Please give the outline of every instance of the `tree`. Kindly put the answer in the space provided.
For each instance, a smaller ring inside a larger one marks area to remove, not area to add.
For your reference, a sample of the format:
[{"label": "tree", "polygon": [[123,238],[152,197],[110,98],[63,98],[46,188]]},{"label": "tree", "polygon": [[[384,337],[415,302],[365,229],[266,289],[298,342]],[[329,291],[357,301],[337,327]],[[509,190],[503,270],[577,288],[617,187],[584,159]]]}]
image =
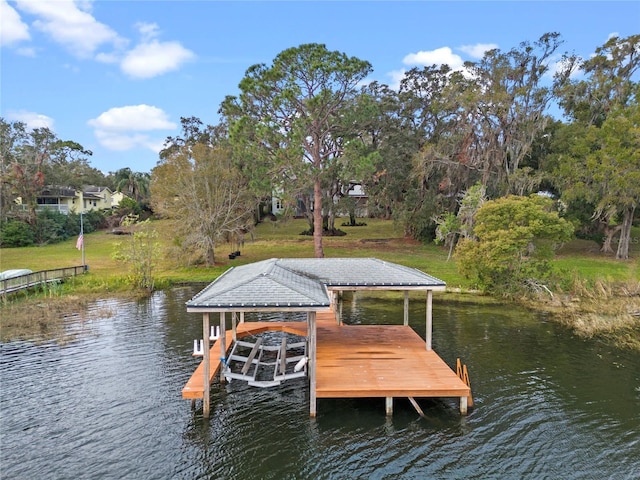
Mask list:
[{"label": "tree", "polygon": [[152,171],[151,198],[154,211],[159,215],[171,220],[172,228],[183,249],[203,257],[208,265],[215,265],[215,248],[220,241],[240,241],[244,234],[252,228],[254,199],[248,190],[246,183],[231,160],[230,151],[222,146],[210,146],[199,142],[188,148],[176,149],[160,162]]},{"label": "tree", "polygon": [[116,191],[124,193],[139,203],[149,196],[149,192],[150,174],[145,172],[133,172],[130,168],[126,167],[119,170],[114,173],[114,180]]},{"label": "tree", "polygon": [[92,154],[76,142],[59,140],[54,133],[47,128],[39,128],[28,131],[25,124],[21,122],[7,122],[0,117],[0,175],[2,183],[2,208],[5,213],[11,201],[20,196],[23,205],[27,206],[27,221],[33,225],[36,220],[37,197],[40,193],[44,185],[69,181],[71,186],[80,187],[79,183],[82,178],[105,178],[88,165],[85,157]]},{"label": "tree", "polygon": [[149,291],[153,290],[154,286],[154,281],[153,274],[159,255],[159,250],[158,233],[152,226],[148,219],[142,222],[137,222],[137,216],[130,216],[123,221],[123,225],[129,227],[133,227],[132,233],[127,240],[116,243],[113,258],[125,264],[129,269],[131,282],[135,287],[145,289]]},{"label": "tree", "polygon": [[[596,50],[596,54],[585,62],[574,56],[565,58],[565,67],[559,74],[570,79],[556,93],[567,116],[573,120],[572,124],[563,129],[568,147],[558,158],[556,173],[557,183],[564,188],[563,198],[575,205],[578,200],[590,203],[594,208],[592,220],[604,226],[603,252],[610,252],[614,235],[620,232],[616,258],[628,259],[631,226],[638,202],[638,107],[640,87],[634,76],[640,66],[640,34],[625,38],[613,37]],[[584,75],[576,80],[571,80],[569,75],[576,70],[581,70]]]},{"label": "tree", "polygon": [[553,203],[550,199],[536,195],[522,197],[510,195],[499,199],[485,202],[475,215],[474,238],[461,239],[454,253],[458,260],[459,268],[464,275],[475,280],[480,288],[493,293],[512,294],[532,289],[545,289],[544,283],[549,274],[549,261],[558,247],[564,242],[570,240],[573,234],[573,226],[567,221],[559,217],[558,213],[552,209]]},{"label": "tree", "polygon": [[[570,154],[561,156],[558,176],[564,183],[563,197],[568,201],[583,199],[595,206],[593,217],[604,220],[610,233],[605,240],[605,246],[611,243],[611,238],[615,232],[621,232],[616,254],[617,259],[628,259],[632,225],[635,211],[640,201],[640,101],[636,95],[632,104],[627,107],[614,107],[600,127],[592,125],[583,129],[584,135],[575,136]],[[617,219],[621,219],[620,224],[615,227],[610,227]]]},{"label": "tree", "polygon": [[[562,63],[563,67],[556,76],[565,80],[556,84],[555,89],[555,94],[566,115],[574,121],[584,125],[590,125],[601,126],[611,110],[618,105],[626,106],[634,97],[637,83],[634,79],[634,75],[640,67],[640,34],[622,38],[615,36],[611,38],[603,45],[597,48],[595,54],[586,61],[574,55],[565,57]],[[578,70],[583,74],[573,81],[572,74]]]},{"label": "tree", "polygon": [[457,215],[447,212],[435,218],[434,220],[437,226],[436,231],[436,243],[442,243],[449,248],[448,261],[452,255],[458,236],[465,238],[473,238],[473,228],[475,215],[486,199],[484,187],[480,184],[476,184],[467,190],[462,197]]},{"label": "tree", "polygon": [[[323,257],[322,234],[323,182],[330,183],[326,176],[331,164],[343,155],[343,144],[337,133],[340,123],[340,115],[347,104],[357,93],[358,84],[372,71],[369,63],[336,51],[330,52],[323,44],[308,44],[286,50],[277,55],[270,67],[260,64],[250,67],[239,86],[241,92],[239,97],[226,97],[220,110],[229,122],[230,136],[237,155],[250,165],[247,169],[254,172],[252,179],[263,191],[276,188],[281,191],[313,189],[313,220],[315,257]],[[256,173],[265,179],[256,181]]]}]

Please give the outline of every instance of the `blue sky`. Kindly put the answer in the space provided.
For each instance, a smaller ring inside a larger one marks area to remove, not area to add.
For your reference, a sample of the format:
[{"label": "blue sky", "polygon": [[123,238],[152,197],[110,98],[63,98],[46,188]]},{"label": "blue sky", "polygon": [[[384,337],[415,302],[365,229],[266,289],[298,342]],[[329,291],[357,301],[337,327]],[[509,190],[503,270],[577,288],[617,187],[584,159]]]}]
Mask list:
[{"label": "blue sky", "polygon": [[48,126],[62,139],[75,141],[94,152],[90,164],[106,173],[128,166],[135,171],[149,171],[157,164],[158,152],[167,136],[180,134],[180,117],[196,116],[209,125],[218,122],[217,110],[225,96],[238,94],[237,86],[248,67],[259,62],[269,64],[283,50],[306,43],[325,43],[327,47],[370,62],[374,69],[370,79],[395,86],[404,70],[425,64],[446,63],[455,66],[494,46],[506,52],[523,41],[533,42],[546,32],[559,32],[565,42],[561,50],[587,57],[613,34],[623,37],[640,33],[640,2],[556,1],[443,2],[427,1],[200,1],[54,0],[0,0],[0,115],[6,120],[20,120],[33,127]]}]

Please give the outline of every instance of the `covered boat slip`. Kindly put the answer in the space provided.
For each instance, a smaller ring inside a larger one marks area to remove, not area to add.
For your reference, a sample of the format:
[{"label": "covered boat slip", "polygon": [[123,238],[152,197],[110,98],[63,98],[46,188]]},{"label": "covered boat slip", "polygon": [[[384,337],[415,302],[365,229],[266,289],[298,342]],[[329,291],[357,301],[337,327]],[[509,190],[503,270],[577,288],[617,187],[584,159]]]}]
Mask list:
[{"label": "covered boat slip", "polygon": [[[187,303],[187,311],[203,313],[203,360],[183,389],[183,399],[202,399],[204,416],[209,417],[210,385],[218,371],[221,383],[228,379],[243,379],[258,386],[269,386],[270,382],[258,382],[254,379],[260,364],[272,366],[275,385],[304,371],[309,378],[310,416],[316,416],[317,398],[347,398],[382,397],[386,399],[386,414],[391,414],[393,397],[408,397],[419,411],[413,397],[456,397],[460,399],[460,411],[466,413],[470,389],[431,348],[432,324],[432,291],[445,289],[445,283],[418,270],[374,259],[340,258],[319,259],[273,259],[230,269]],[[342,291],[395,290],[404,292],[404,325],[343,325],[339,316]],[[303,356],[292,356],[287,353],[284,339],[281,348],[264,346],[260,337],[253,343],[239,344],[238,339],[248,335],[254,335],[267,330],[277,330],[307,337]],[[409,291],[426,291],[426,342],[408,326]],[[243,320],[245,312],[306,312],[307,322],[236,322],[237,313]],[[210,349],[210,329],[216,319],[209,316],[213,313],[219,313],[219,337]],[[270,363],[261,360],[264,351],[277,351],[277,359]],[[228,312],[232,313],[232,331],[226,332]],[[237,346],[249,348],[242,356],[233,353]],[[231,369],[230,362],[240,360],[240,368]],[[291,363],[300,359],[293,373]]]}]

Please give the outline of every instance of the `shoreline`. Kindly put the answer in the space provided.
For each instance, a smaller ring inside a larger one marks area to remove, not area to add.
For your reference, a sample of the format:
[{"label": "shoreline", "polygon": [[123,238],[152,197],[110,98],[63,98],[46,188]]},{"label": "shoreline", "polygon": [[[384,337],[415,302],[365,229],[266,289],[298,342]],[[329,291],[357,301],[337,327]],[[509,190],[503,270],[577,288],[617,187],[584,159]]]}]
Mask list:
[{"label": "shoreline", "polygon": [[[442,294],[462,297],[471,303],[493,303],[507,306],[513,304],[540,313],[548,314],[551,320],[573,331],[578,338],[600,339],[619,348],[629,349],[640,352],[640,281],[636,290],[632,291],[627,295],[608,295],[604,298],[600,297],[591,298],[563,295],[557,295],[551,302],[548,298],[535,301],[529,299],[513,300],[497,298],[474,290],[454,287],[446,289]],[[96,302],[107,297],[132,300],[148,295],[148,292],[133,292],[129,290],[118,290],[106,292],[82,292],[72,287],[66,292],[61,292],[53,296],[48,296],[44,293],[2,304],[0,308],[0,342],[29,341],[39,343],[53,340],[62,344],[71,340],[64,327],[70,321],[76,320],[85,321],[104,316],[102,310],[90,311]],[[180,281],[164,288],[197,285],[202,285],[202,282],[192,282]],[[608,307],[605,312],[601,307],[604,302]]]}]

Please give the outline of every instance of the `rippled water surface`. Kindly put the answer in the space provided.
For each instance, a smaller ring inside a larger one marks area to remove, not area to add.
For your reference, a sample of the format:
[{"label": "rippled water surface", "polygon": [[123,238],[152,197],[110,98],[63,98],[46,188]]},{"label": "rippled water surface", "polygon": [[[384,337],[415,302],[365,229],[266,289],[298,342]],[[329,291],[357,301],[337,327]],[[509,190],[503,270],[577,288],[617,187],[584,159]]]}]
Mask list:
[{"label": "rippled water surface", "polygon": [[[459,356],[469,366],[476,407],[465,418],[459,415],[456,402],[449,400],[419,400],[427,418],[420,418],[407,400],[396,400],[392,419],[384,416],[384,399],[318,400],[318,418],[309,418],[308,391],[304,380],[296,380],[273,389],[256,389],[237,382],[212,388],[211,418],[206,420],[181,397],[181,389],[198,363],[191,356],[192,341],[201,334],[201,316],[186,313],[184,303],[198,290],[183,288],[154,293],[153,298],[138,302],[107,300],[96,305],[104,318],[67,325],[74,339],[65,345],[16,342],[1,344],[0,373],[0,477],[10,479],[172,479],[213,478],[236,479],[298,479],[551,478],[635,479],[640,477],[640,355],[597,342],[580,340],[561,327],[527,311],[497,305],[484,305],[436,296],[434,308],[434,348],[452,367]],[[357,296],[345,302],[344,316],[350,323],[402,322],[402,298],[373,300]],[[412,297],[411,326],[424,336],[424,299]]]}]

